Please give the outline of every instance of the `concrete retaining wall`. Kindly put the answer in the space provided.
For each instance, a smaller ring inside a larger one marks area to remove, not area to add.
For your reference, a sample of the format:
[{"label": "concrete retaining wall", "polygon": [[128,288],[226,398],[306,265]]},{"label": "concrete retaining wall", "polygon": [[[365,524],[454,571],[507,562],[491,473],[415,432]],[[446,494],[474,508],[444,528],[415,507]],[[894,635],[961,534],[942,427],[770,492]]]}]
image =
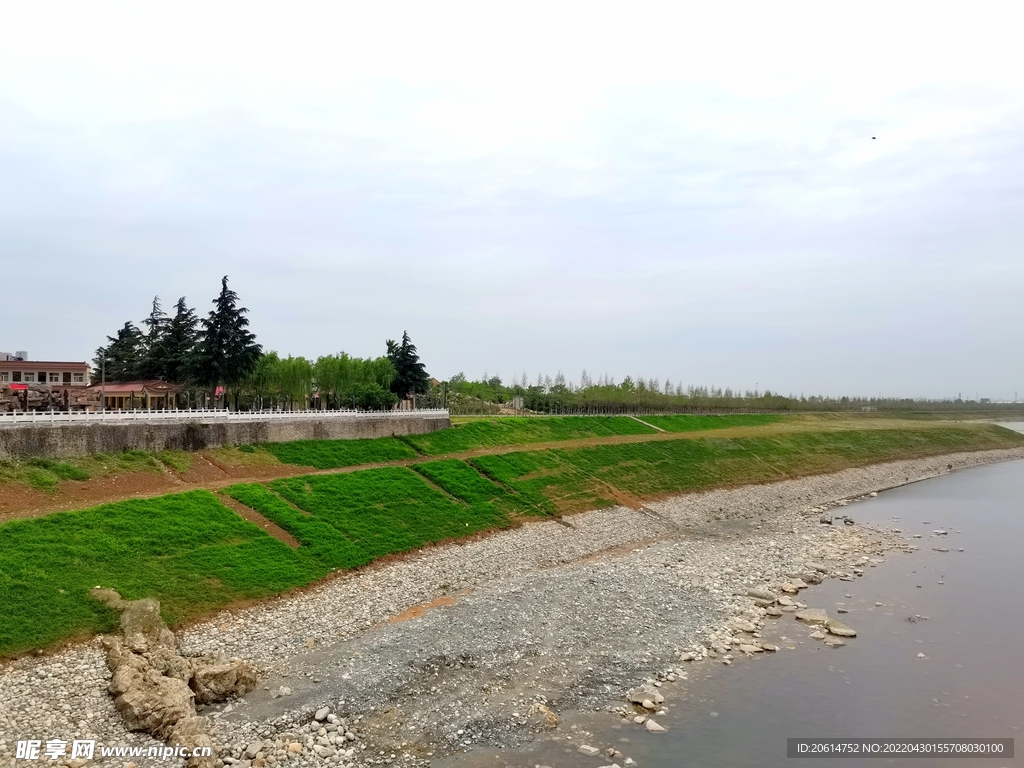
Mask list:
[{"label": "concrete retaining wall", "polygon": [[147,451],[176,450],[192,451],[221,446],[281,442],[308,439],[354,439],[426,433],[450,427],[450,418],[446,413],[414,414],[347,417],[337,416],[320,419],[279,419],[250,422],[218,422],[212,423],[180,422],[20,425],[0,429],[0,458],[27,457],[35,456],[52,458],[101,453],[112,454],[134,449]]}]

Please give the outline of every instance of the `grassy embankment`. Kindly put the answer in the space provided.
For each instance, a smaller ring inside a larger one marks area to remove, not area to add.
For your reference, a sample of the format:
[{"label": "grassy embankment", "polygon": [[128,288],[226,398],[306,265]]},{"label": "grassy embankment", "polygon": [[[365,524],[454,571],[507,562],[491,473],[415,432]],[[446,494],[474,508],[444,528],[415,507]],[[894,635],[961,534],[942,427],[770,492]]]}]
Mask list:
[{"label": "grassy embankment", "polygon": [[88,456],[74,457],[57,460],[37,457],[25,459],[0,459],[0,487],[7,483],[27,485],[35,489],[48,492],[54,490],[62,480],[83,481],[93,478],[140,471],[160,473],[166,467],[178,472],[186,472],[191,465],[193,459],[187,451],[165,451],[154,453],[134,450],[112,455],[100,453]]},{"label": "grassy embankment", "polygon": [[494,418],[455,425],[449,429],[425,434],[373,440],[344,440],[298,441],[290,443],[261,445],[259,449],[270,453],[283,463],[322,469],[341,468],[393,460],[447,455],[508,446],[521,446],[608,437],[656,435],[659,431],[648,424],[667,432],[692,432],[740,426],[762,426],[780,421],[784,417],[768,415],[701,416],[644,417],[640,420],[625,416],[597,417]]},{"label": "grassy embankment", "polygon": [[[226,493],[270,518],[302,543],[294,550],[234,514],[209,492],[197,491],[6,523],[0,530],[0,656],[48,645],[76,635],[112,629],[117,618],[86,595],[95,584],[113,587],[129,598],[152,596],[162,600],[166,617],[174,625],[236,602],[264,597],[313,582],[334,570],[359,566],[385,555],[460,536],[513,525],[519,515],[547,515],[612,505],[617,492],[646,497],[838,470],[891,459],[1024,445],[1024,436],[989,425],[952,425],[890,429],[791,432],[727,439],[716,436],[566,449],[529,450],[457,460],[425,460],[412,466],[362,470],[347,474],[298,477],[231,487]],[[452,443],[435,443],[431,450],[447,450]]]}]

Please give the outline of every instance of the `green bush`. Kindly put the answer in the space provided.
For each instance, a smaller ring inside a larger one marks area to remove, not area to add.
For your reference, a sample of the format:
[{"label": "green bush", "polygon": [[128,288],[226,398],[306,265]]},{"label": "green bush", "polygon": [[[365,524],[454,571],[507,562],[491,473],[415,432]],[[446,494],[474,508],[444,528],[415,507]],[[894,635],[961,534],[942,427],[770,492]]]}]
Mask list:
[{"label": "green bush", "polygon": [[344,396],[345,401],[354,403],[358,408],[377,411],[390,410],[399,401],[395,394],[374,382],[363,382],[355,385]]}]

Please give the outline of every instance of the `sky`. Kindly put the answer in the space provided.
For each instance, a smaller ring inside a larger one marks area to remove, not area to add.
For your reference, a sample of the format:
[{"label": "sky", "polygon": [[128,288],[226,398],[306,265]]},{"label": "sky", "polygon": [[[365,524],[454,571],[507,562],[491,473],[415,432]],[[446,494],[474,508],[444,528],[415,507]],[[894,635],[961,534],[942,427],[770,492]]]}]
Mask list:
[{"label": "sky", "polygon": [[798,394],[1013,398],[1024,391],[1024,53],[1017,36],[1024,12],[1013,3],[364,3],[112,3],[6,3],[0,33],[0,351],[28,350],[33,359],[84,360],[126,321],[142,321],[156,295],[168,309],[182,295],[204,315],[227,274],[266,350],[309,357],[339,352],[376,357],[407,329],[431,375],[503,376],[626,377]]}]

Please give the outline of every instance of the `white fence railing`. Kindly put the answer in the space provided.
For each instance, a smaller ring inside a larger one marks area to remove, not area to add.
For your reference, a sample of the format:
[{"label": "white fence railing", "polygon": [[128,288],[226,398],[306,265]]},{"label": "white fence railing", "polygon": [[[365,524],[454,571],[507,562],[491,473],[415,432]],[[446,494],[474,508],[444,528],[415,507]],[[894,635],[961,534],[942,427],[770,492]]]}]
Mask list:
[{"label": "white fence railing", "polygon": [[182,423],[253,422],[276,420],[305,420],[386,418],[407,418],[434,415],[449,415],[446,409],[424,409],[385,411],[321,410],[286,411],[278,410],[250,411],[230,411],[223,409],[177,409],[179,410],[79,411],[66,412],[56,411],[36,411],[0,413],[0,427],[27,424],[102,424],[176,422]]}]

